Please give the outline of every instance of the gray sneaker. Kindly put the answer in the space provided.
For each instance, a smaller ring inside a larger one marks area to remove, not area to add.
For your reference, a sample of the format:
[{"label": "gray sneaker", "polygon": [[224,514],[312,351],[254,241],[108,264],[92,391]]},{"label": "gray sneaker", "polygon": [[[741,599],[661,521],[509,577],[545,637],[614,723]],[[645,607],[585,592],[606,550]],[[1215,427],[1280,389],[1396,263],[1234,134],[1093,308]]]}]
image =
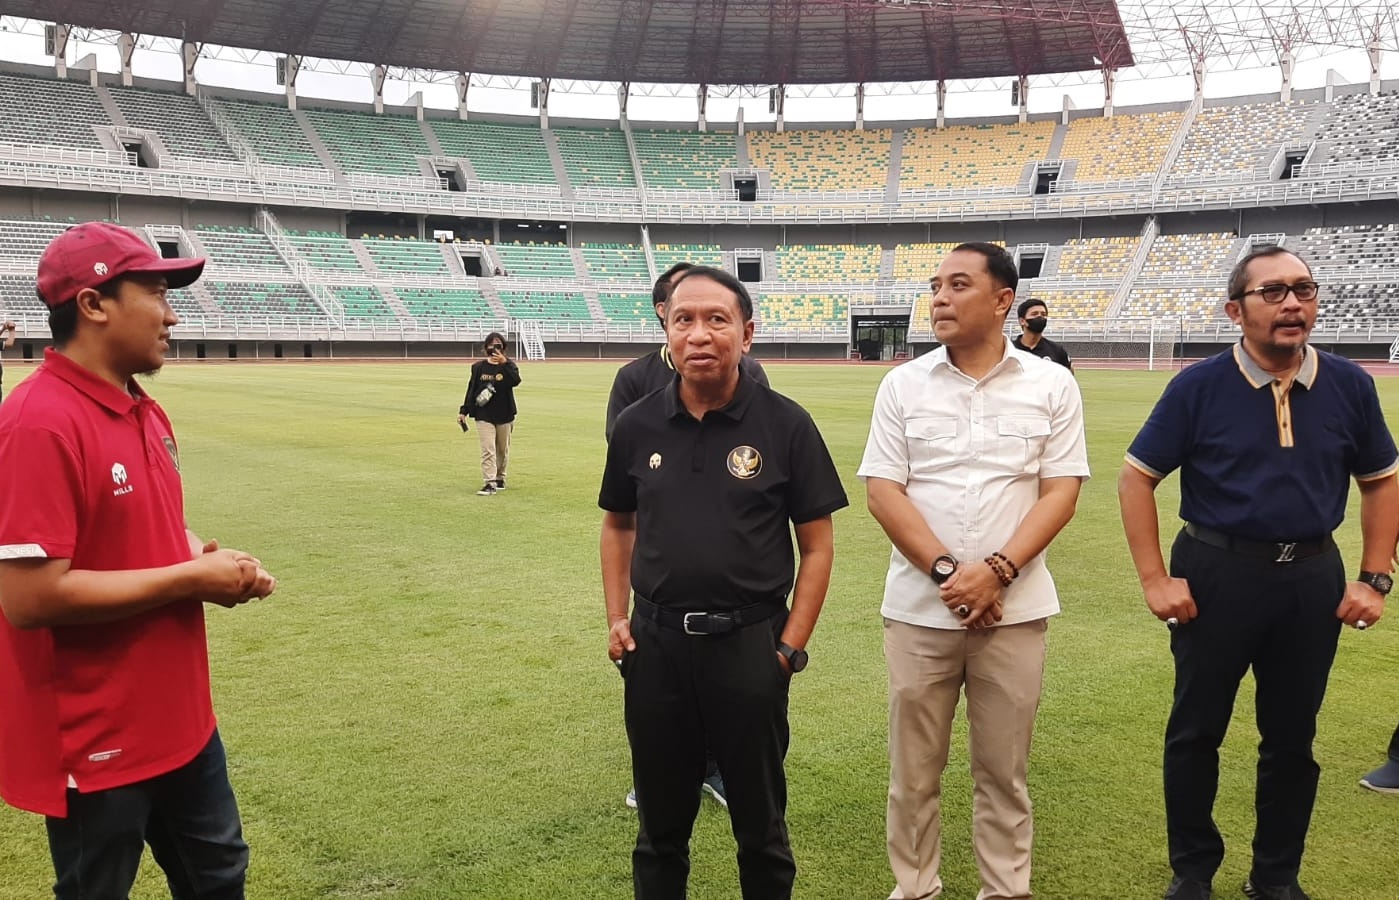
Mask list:
[{"label": "gray sneaker", "polygon": [[1399,762],[1391,759],[1386,764],[1364,776],[1358,783],[1363,787],[1376,792],[1394,794],[1399,794]]},{"label": "gray sneaker", "polygon": [[490,482],[487,482],[476,492],[477,496],[490,496],[496,493],[497,489],[494,483]]},{"label": "gray sneaker", "polygon": [[1212,895],[1210,883],[1206,882],[1175,876],[1163,895],[1163,900],[1211,900]]},{"label": "gray sneaker", "polygon": [[506,489],[506,482],[504,478],[500,478],[495,481],[495,486],[497,491],[502,491]]},{"label": "gray sneaker", "polygon": [[1243,893],[1253,900],[1311,900],[1310,896],[1303,891],[1295,880],[1289,884],[1275,886],[1255,885],[1250,879],[1243,884]]}]

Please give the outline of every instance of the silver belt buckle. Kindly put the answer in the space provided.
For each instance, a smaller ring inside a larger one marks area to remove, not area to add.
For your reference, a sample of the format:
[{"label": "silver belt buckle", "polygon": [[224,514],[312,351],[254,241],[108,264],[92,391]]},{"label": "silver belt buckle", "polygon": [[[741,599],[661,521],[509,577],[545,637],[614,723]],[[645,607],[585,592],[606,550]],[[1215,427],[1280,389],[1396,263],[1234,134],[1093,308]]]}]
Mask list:
[{"label": "silver belt buckle", "polygon": [[688,612],[684,614],[682,622],[684,633],[688,635],[702,635],[707,634],[707,632],[691,630],[691,616],[707,616],[708,614],[704,612]]},{"label": "silver belt buckle", "polygon": [[1296,542],[1285,543],[1279,541],[1277,544],[1278,551],[1278,555],[1274,561],[1277,563],[1289,563],[1295,561],[1294,552],[1296,546]]}]

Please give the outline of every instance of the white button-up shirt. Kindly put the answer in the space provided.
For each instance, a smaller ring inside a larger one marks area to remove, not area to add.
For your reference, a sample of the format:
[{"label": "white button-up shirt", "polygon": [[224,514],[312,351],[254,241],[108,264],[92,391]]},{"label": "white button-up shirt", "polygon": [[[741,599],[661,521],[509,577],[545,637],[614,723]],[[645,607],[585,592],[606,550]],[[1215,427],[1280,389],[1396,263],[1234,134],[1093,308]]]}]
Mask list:
[{"label": "white button-up shirt", "polygon": [[[979,382],[952,365],[941,347],[896,368],[885,377],[877,393],[868,441],[858,474],[861,479],[882,478],[905,485],[907,494],[936,537],[964,565],[984,565],[983,558],[1004,547],[1038,499],[1040,478],[1089,477],[1081,397],[1075,378],[1066,368],[1016,349],[1006,340],[1003,358]],[[941,602],[936,583],[893,548],[881,614],[893,620],[928,627],[955,629],[964,626]],[[1002,626],[1055,615],[1060,610],[1056,589],[1042,554],[1030,560],[1015,560],[1021,575],[1005,590]]]}]

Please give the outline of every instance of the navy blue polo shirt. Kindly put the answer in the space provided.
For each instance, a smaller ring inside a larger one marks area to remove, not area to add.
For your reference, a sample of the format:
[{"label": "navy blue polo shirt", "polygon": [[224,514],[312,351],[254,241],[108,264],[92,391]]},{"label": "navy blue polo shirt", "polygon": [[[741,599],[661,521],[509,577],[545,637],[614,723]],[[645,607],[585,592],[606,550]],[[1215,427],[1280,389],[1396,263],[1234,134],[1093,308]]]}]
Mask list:
[{"label": "navy blue polo shirt", "polygon": [[795,572],[791,525],[817,520],[849,504],[828,449],[810,415],[796,403],[743,374],[736,395],[728,405],[696,421],[678,398],[679,379],[627,407],[616,421],[608,449],[598,505],[606,511],[638,514],[630,577],[636,593],[661,606],[684,610],[725,610],[785,599],[793,587]]},{"label": "navy blue polo shirt", "polygon": [[1233,348],[1188,367],[1171,381],[1127,452],[1127,462],[1157,480],[1181,469],[1181,519],[1244,539],[1262,541],[1306,541],[1330,535],[1343,520],[1351,477],[1363,482],[1394,474],[1398,452],[1383,417],[1373,379],[1352,361],[1308,346],[1298,375],[1288,391],[1249,357],[1239,342]]}]

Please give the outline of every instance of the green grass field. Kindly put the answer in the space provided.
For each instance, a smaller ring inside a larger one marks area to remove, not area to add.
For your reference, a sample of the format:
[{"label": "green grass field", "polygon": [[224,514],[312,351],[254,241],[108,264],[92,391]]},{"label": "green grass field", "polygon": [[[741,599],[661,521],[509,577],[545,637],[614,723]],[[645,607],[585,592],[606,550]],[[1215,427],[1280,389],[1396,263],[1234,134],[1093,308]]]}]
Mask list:
[{"label": "green grass field", "polygon": [[[258,899],[628,897],[635,816],[621,801],[630,781],[618,676],[608,661],[596,546],[604,400],[616,363],[525,364],[508,492],[481,499],[475,434],[462,435],[453,421],[467,371],[465,364],[170,366],[150,387],[173,417],[181,443],[189,522],[200,535],[258,553],[280,582],[273,598],[232,611],[209,609],[215,699],[253,854],[249,895]],[[1034,887],[1044,900],[1157,897],[1167,881],[1160,781],[1161,738],[1171,686],[1167,634],[1143,605],[1118,522],[1114,480],[1124,449],[1166,381],[1164,373],[1082,372],[1093,472],[1074,520],[1050,552],[1065,611],[1051,626],[1048,671],[1030,774],[1037,815]],[[857,468],[881,367],[785,365],[769,369],[774,386],[805,404],[824,431],[853,503],[836,516],[836,564],[827,606],[811,646],[812,664],[792,685],[789,822],[800,871],[798,898],[884,898],[891,887],[883,841],[886,770],[885,679],[879,609],[889,545],[865,509]],[[1324,770],[1302,881],[1319,900],[1394,900],[1399,892],[1399,799],[1362,791],[1355,780],[1381,761],[1399,711],[1399,614],[1367,634],[1344,633],[1316,748]],[[1220,897],[1237,897],[1250,860],[1254,745],[1250,683],[1244,684],[1223,758],[1217,817],[1230,851],[1215,885]],[[48,896],[51,871],[40,818],[3,808],[0,812],[0,900]],[[960,726],[945,781],[945,897],[968,900],[976,894],[964,728]],[[728,818],[707,800],[694,830],[691,897],[721,900],[739,897]],[[166,897],[159,871],[147,859],[134,898]],[[1399,381],[1384,381],[1385,408],[1399,421]],[[1357,562],[1358,532],[1349,521],[1341,537],[1351,566]],[[1175,521],[1175,479],[1161,489],[1165,519]]]}]

